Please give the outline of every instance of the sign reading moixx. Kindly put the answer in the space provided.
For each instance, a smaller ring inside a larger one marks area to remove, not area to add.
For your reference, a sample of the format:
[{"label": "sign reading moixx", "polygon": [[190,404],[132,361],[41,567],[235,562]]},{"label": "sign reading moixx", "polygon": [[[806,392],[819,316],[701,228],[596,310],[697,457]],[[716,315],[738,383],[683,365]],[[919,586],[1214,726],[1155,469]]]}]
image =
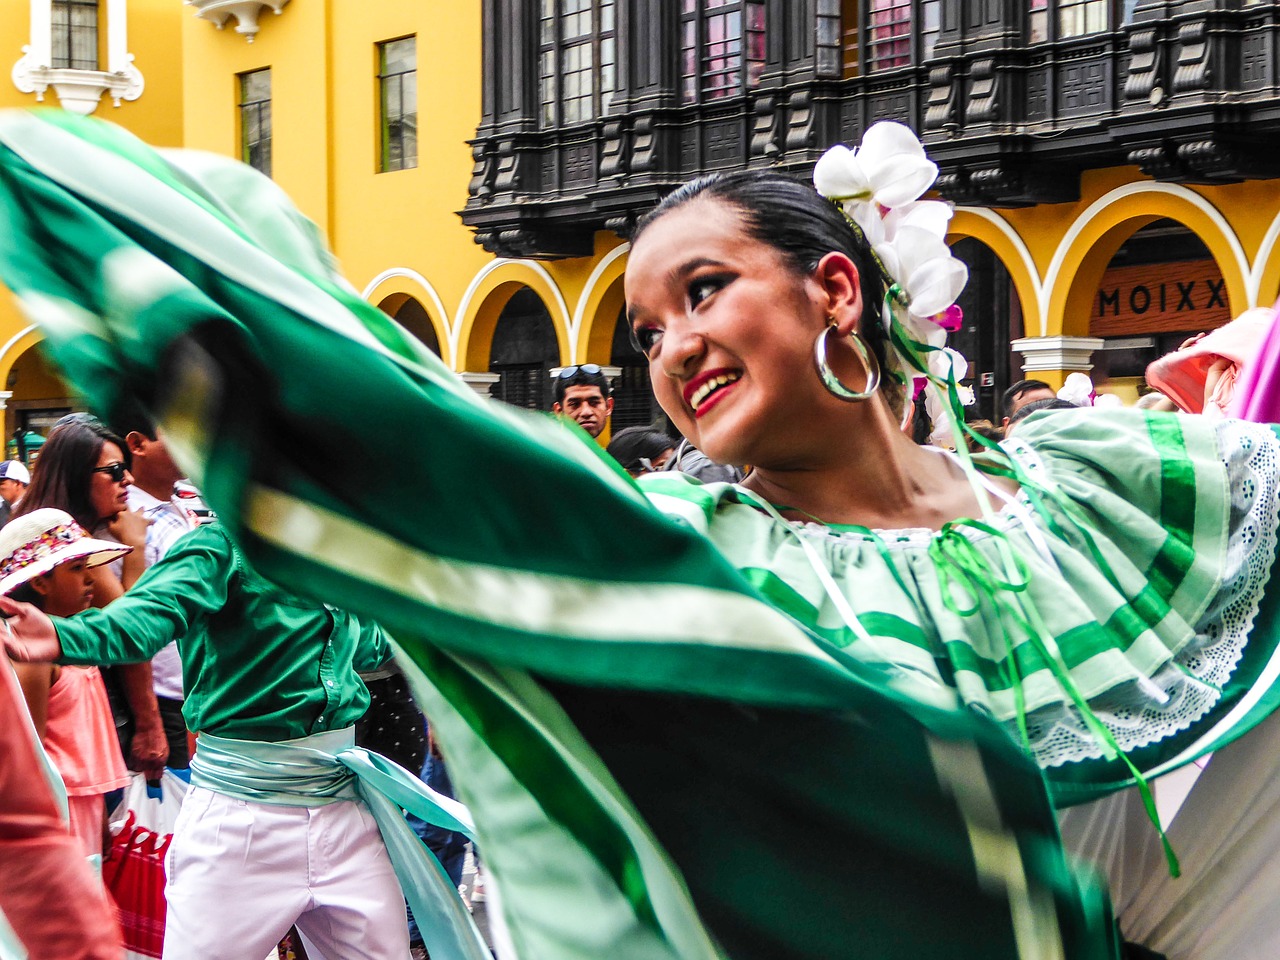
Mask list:
[{"label": "sign reading moixx", "polygon": [[1231,319],[1225,284],[1220,271],[1212,259],[1111,268],[1106,272],[1095,297],[1089,333],[1096,336],[1207,330],[1215,328]]}]

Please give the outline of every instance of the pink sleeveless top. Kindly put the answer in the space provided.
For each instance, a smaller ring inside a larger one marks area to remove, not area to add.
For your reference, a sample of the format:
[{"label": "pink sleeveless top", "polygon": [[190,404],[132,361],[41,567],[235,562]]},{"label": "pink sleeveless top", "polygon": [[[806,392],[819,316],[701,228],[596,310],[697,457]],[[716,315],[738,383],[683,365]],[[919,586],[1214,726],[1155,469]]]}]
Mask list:
[{"label": "pink sleeveless top", "polygon": [[63,666],[49,693],[47,721],[43,744],[50,759],[63,778],[68,796],[88,796],[102,794],[127,785],[130,777],[122,759],[104,684],[97,667]]}]

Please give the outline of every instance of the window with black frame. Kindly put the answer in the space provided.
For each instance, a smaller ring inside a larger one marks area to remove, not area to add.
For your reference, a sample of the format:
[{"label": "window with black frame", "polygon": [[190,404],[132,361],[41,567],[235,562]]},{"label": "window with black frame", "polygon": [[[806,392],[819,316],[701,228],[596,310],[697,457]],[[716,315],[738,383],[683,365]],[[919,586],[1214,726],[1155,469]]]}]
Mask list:
[{"label": "window with black frame", "polygon": [[764,67],[766,18],[764,3],[757,0],[681,0],[681,98],[684,103],[705,102],[738,95],[756,87]]},{"label": "window with black frame", "polygon": [[[1028,40],[1032,43],[1071,38],[1104,32],[1111,29],[1111,8],[1114,0],[1030,0],[1028,22]],[[1127,22],[1132,15],[1132,5],[1126,1],[1122,18]]]},{"label": "window with black frame", "polygon": [[906,66],[929,59],[932,55],[940,30],[940,0],[867,0],[866,61],[869,72],[877,72]]},{"label": "window with black frame", "polygon": [[378,44],[380,107],[380,131],[381,135],[379,168],[381,172],[417,168],[417,109],[416,37],[407,37]]},{"label": "window with black frame", "polygon": [[95,71],[99,69],[99,0],[53,0],[51,7],[51,67]]},{"label": "window with black frame", "polygon": [[242,161],[270,177],[272,172],[271,70],[266,68],[238,75],[239,85],[240,153]]},{"label": "window with black frame", "polygon": [[542,0],[540,18],[539,71],[539,93],[542,127],[566,126],[590,121],[607,113],[616,90],[617,45],[615,0]]}]

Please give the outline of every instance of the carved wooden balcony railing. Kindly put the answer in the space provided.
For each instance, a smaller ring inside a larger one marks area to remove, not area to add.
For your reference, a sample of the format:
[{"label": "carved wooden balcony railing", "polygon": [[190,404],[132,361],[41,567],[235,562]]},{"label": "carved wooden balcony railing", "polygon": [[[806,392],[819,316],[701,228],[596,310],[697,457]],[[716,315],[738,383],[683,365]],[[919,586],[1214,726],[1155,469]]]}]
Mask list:
[{"label": "carved wooden balcony railing", "polygon": [[[486,0],[486,15],[524,6],[524,17],[511,15],[486,52],[485,116],[472,146],[475,165],[463,218],[487,250],[506,255],[553,257],[588,255],[597,229],[627,234],[637,218],[674,186],[704,172],[768,166],[805,176],[827,145],[855,140],[866,127],[879,119],[899,119],[922,133],[941,169],[939,188],[947,198],[970,204],[1013,206],[1074,200],[1084,169],[1133,164],[1157,179],[1204,184],[1280,176],[1280,151],[1273,148],[1280,126],[1280,5],[1239,0],[1141,0],[1131,22],[1107,33],[1026,44],[1026,0],[943,0],[942,30],[931,57],[921,64],[844,79],[817,76],[811,38],[813,2],[770,2],[770,58],[757,88],[731,99],[679,106],[672,67],[653,60],[654,34],[643,16],[661,0],[620,2],[621,50],[638,61],[619,73],[636,79],[616,97],[613,114],[569,129],[537,129],[534,62],[521,56],[519,29],[536,24],[525,0]],[[494,73],[504,39],[510,55]]]}]

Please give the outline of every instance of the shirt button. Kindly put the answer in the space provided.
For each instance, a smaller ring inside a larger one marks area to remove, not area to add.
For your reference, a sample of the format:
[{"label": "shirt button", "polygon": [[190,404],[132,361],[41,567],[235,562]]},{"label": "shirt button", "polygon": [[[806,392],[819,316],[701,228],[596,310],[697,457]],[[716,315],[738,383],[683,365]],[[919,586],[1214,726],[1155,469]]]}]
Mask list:
[{"label": "shirt button", "polygon": [[327,686],[332,687],[333,685],[333,681],[331,680],[327,680],[326,683]]}]

